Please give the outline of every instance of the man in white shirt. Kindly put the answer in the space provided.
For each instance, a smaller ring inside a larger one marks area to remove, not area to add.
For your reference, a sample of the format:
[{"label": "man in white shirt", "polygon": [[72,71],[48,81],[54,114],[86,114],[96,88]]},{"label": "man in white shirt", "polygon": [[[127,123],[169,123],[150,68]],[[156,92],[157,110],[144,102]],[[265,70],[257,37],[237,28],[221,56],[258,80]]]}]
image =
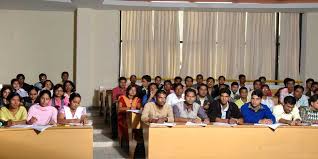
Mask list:
[{"label": "man in white shirt", "polygon": [[183,102],[184,101],[183,86],[181,83],[177,83],[176,85],[175,83],[174,92],[175,93],[172,93],[167,96],[167,100],[166,101],[168,105],[172,106],[180,102]]},{"label": "man in white shirt", "polygon": [[298,108],[296,107],[295,106],[296,102],[296,98],[291,96],[288,96],[284,98],[284,104],[282,105],[278,105],[273,108],[273,114],[275,117],[277,122],[291,125],[295,126],[296,125],[301,125],[301,119]]},{"label": "man in white shirt", "polygon": [[308,103],[309,98],[305,95],[303,94],[304,90],[304,87],[299,85],[296,85],[294,88],[293,96],[296,98],[296,102],[295,106],[298,108],[302,106],[303,107],[308,107],[309,104]]}]

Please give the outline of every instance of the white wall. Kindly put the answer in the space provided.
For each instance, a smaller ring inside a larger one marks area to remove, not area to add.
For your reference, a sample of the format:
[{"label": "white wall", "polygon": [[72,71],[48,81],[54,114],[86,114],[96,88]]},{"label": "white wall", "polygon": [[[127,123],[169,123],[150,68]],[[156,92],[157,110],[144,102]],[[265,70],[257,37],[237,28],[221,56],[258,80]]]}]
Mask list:
[{"label": "white wall", "polygon": [[119,73],[119,35],[120,25],[119,11],[113,10],[96,10],[84,8],[77,8],[77,37],[76,70],[76,76],[77,90],[82,96],[82,105],[95,105],[94,101],[96,101],[98,97],[96,90],[99,89],[99,86],[103,86],[106,88],[111,88],[115,86]]},{"label": "white wall", "polygon": [[45,72],[51,80],[55,83],[60,81],[60,75],[62,71],[68,71],[70,74],[70,78],[73,79],[73,61],[74,47],[73,43],[74,27],[74,12],[56,11],[35,11],[13,10],[0,10],[0,83],[10,83],[10,80],[15,77],[19,73],[24,73],[26,77],[26,82],[33,84],[38,81],[38,73]]},{"label": "white wall", "polygon": [[313,78],[318,81],[318,29],[318,14],[317,12],[313,12],[311,13],[305,13],[303,17],[303,24],[302,41],[302,45],[301,66],[301,74],[302,80],[304,80],[308,78]]}]

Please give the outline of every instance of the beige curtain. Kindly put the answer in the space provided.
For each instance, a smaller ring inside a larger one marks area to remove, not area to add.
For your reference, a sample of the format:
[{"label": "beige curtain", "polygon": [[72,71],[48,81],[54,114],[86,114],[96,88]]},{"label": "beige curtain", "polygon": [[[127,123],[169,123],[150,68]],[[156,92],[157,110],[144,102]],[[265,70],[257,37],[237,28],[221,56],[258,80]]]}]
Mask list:
[{"label": "beige curtain", "polygon": [[145,74],[153,76],[160,75],[163,77],[174,77],[179,72],[180,58],[180,51],[178,21],[178,11],[122,11],[122,66],[121,75],[127,77],[135,73],[139,77]]},{"label": "beige curtain", "polygon": [[290,77],[296,79],[300,79],[299,68],[299,50],[300,46],[299,27],[299,13],[281,13],[280,16],[281,20],[280,24],[281,28],[280,37],[279,61],[279,79],[282,80],[287,77]]},{"label": "beige curtain", "polygon": [[260,76],[264,76],[268,79],[275,79],[275,40],[276,42],[275,35],[275,13],[247,13],[247,21],[246,44],[246,48],[244,66],[244,74],[246,74],[248,79],[255,79]]},{"label": "beige curtain", "polygon": [[217,16],[217,12],[210,12],[184,11],[183,28],[182,63],[180,74],[182,76],[188,76],[186,75],[194,76],[199,73],[202,73],[205,77],[212,75],[216,71],[214,66],[216,58],[216,44]]}]

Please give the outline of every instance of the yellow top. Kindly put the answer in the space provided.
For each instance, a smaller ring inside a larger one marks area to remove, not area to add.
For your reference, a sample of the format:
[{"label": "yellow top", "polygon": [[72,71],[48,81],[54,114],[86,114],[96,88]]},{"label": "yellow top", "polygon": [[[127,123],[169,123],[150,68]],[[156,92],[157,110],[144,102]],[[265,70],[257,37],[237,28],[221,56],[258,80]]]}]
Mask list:
[{"label": "yellow top", "polygon": [[27,118],[27,111],[25,107],[24,106],[20,106],[18,110],[14,116],[6,107],[2,107],[0,111],[0,119],[6,121],[10,120],[15,121],[19,121],[28,119]]}]

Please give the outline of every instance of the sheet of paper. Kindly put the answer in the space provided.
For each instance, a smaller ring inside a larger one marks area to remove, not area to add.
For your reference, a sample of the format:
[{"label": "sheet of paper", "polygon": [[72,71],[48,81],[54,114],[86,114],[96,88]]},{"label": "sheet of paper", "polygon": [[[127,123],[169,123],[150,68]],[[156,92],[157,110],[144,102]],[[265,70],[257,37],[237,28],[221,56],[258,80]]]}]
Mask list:
[{"label": "sheet of paper", "polygon": [[230,127],[237,126],[237,124],[231,124],[218,122],[214,122],[213,125],[218,126],[223,126]]},{"label": "sheet of paper", "polygon": [[208,125],[204,123],[198,123],[188,122],[184,125],[189,126],[200,126],[205,127]]},{"label": "sheet of paper", "polygon": [[46,130],[46,129],[51,127],[54,125],[32,125],[32,128],[35,130],[42,132]]},{"label": "sheet of paper", "polygon": [[172,127],[176,126],[176,123],[151,123],[150,126],[163,126]]},{"label": "sheet of paper", "polygon": [[268,127],[274,130],[275,130],[280,126],[286,125],[288,124],[277,123],[275,124],[253,124],[256,126],[261,126]]},{"label": "sheet of paper", "polygon": [[29,128],[33,126],[31,125],[27,125],[19,124],[21,125],[16,125],[9,127],[12,128]]},{"label": "sheet of paper", "polygon": [[127,112],[131,112],[139,114],[141,113],[141,110],[127,110]]}]

